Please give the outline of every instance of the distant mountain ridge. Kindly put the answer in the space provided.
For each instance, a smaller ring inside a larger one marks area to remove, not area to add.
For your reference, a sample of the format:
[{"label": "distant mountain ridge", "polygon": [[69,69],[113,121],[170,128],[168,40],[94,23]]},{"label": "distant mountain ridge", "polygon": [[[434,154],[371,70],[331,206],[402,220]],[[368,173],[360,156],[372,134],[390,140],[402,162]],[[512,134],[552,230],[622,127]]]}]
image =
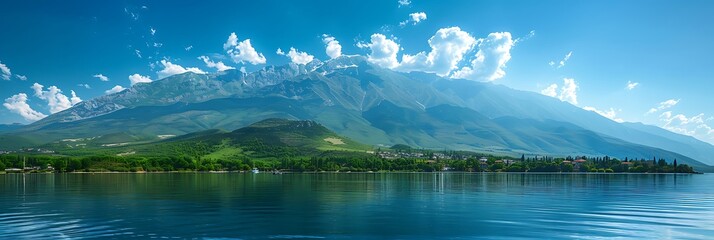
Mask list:
[{"label": "distant mountain ridge", "polygon": [[0,124],[0,132],[9,131],[13,130],[18,129],[24,126],[24,125],[17,123],[13,123],[15,124]]},{"label": "distant mountain ridge", "polygon": [[235,70],[205,75],[190,73],[176,75],[147,84],[139,84],[122,92],[90,100],[12,132],[17,136],[38,144],[69,138],[90,137],[124,132],[143,141],[155,141],[159,135],[180,135],[210,129],[238,129],[267,118],[282,118],[314,121],[341,135],[372,145],[391,145],[401,143],[416,147],[472,150],[519,155],[530,153],[540,155],[609,155],[620,158],[665,158],[703,167],[714,162],[705,156],[714,151],[714,146],[676,134],[649,128],[617,123],[594,113],[540,94],[515,90],[494,84],[441,78],[433,74],[396,72],[373,65],[360,56],[345,56],[324,62],[314,61],[306,65],[291,64],[278,67],[267,67],[254,73],[246,74]]}]

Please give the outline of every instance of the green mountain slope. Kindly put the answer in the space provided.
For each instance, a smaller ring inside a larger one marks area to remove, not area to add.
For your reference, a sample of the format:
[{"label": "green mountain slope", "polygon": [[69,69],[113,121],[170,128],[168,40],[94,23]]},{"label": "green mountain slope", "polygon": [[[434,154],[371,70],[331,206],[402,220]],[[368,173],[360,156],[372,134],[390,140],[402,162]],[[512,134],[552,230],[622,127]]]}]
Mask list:
[{"label": "green mountain slope", "polygon": [[[222,159],[234,159],[243,157],[258,158],[301,157],[319,155],[326,151],[344,152],[348,154],[360,154],[371,150],[370,146],[364,145],[334,133],[317,122],[269,118],[231,132],[212,129],[169,138],[165,140],[147,143],[119,144],[96,144],[103,138],[88,139],[84,142],[71,142],[76,145],[80,143],[81,147],[67,147],[67,142],[62,142],[46,145],[46,148],[55,149],[58,153],[79,156],[86,155],[151,156],[187,156],[199,158]],[[111,134],[120,136],[124,134]]]}]

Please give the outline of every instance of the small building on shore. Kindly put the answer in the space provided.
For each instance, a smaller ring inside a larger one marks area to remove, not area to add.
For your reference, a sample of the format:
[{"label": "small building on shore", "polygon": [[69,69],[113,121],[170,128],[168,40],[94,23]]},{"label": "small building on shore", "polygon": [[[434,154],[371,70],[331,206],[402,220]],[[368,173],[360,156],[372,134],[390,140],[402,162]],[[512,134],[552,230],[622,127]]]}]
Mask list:
[{"label": "small building on shore", "polygon": [[619,164],[623,165],[624,169],[626,169],[626,170],[630,168],[632,166],[633,162],[626,161],[628,162],[622,162]]}]

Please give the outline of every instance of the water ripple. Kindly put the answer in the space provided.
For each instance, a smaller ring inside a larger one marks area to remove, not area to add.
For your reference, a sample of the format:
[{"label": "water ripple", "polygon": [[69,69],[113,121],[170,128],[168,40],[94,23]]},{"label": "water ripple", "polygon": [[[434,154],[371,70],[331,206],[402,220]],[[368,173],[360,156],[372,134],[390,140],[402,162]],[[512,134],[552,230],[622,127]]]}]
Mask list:
[{"label": "water ripple", "polygon": [[376,239],[388,238],[511,239],[547,238],[552,239],[586,239],[619,238],[652,239],[663,238],[710,239],[714,234],[714,197],[714,175],[677,176],[631,175],[462,174],[288,174],[279,176],[240,174],[98,174],[94,175],[62,174],[29,176],[25,179],[0,175],[0,239],[58,239],[109,238],[171,239],[282,239],[343,238]]}]

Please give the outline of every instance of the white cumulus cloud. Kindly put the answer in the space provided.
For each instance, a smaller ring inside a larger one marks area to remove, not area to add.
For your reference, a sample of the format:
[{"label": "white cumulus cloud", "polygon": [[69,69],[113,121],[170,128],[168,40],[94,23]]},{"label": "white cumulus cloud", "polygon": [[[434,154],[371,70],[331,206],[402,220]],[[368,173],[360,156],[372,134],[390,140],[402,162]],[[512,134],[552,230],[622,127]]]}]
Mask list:
[{"label": "white cumulus cloud", "polygon": [[4,100],[3,106],[10,111],[14,113],[18,114],[26,120],[29,121],[36,121],[46,117],[47,115],[37,111],[33,110],[27,102],[29,97],[24,93],[20,93]]},{"label": "white cumulus cloud", "polygon": [[476,39],[472,37],[469,33],[463,31],[458,27],[441,28],[428,41],[431,50],[429,53],[421,52],[415,55],[403,54],[401,63],[396,69],[402,71],[420,71],[436,73],[441,76],[447,76],[454,70],[458,68],[457,64],[461,61],[466,53],[476,45]]},{"label": "white cumulus cloud", "polygon": [[417,12],[409,14],[409,15],[414,23],[414,24],[419,23],[419,22],[427,19],[427,17],[426,13],[422,12]]},{"label": "white cumulus cloud", "polygon": [[412,23],[414,25],[418,24],[418,23],[427,19],[427,16],[425,12],[417,12],[409,14],[408,19],[399,23],[400,26],[404,26],[408,24],[408,23]]},{"label": "white cumulus cloud", "polygon": [[662,110],[668,109],[678,104],[680,100],[681,99],[670,99],[665,101],[658,103],[660,104],[656,107],[650,109],[646,114],[651,114],[656,112]]},{"label": "white cumulus cloud", "polygon": [[71,96],[70,101],[72,105],[76,105],[78,103],[82,101],[81,98],[80,99],[72,89],[71,91]]},{"label": "white cumulus cloud", "polygon": [[400,47],[397,43],[390,39],[389,39],[383,34],[376,33],[371,36],[371,43],[358,43],[357,46],[361,48],[368,48],[372,51],[368,56],[368,61],[382,67],[391,69],[397,67],[399,64],[397,57]]},{"label": "white cumulus cloud", "polygon": [[551,84],[546,88],[542,90],[541,89],[541,94],[551,97],[555,97],[558,95],[557,91],[558,89],[558,85],[556,84]]},{"label": "white cumulus cloud", "polygon": [[561,88],[561,92],[559,96],[560,100],[568,102],[574,105],[578,104],[577,98],[577,94],[578,86],[574,79],[570,78],[564,78],[564,84]]},{"label": "white cumulus cloud", "polygon": [[27,77],[24,75],[15,74],[15,75],[19,80],[23,81],[27,80]]},{"label": "white cumulus cloud", "polygon": [[96,74],[92,76],[96,78],[97,78],[101,81],[109,81],[109,78],[105,76],[102,74]]},{"label": "white cumulus cloud", "polygon": [[326,46],[326,50],[325,51],[328,56],[332,59],[336,58],[342,55],[342,47],[339,42],[333,37],[329,35],[325,34],[323,34],[323,42]]},{"label": "white cumulus cloud", "polygon": [[143,76],[139,74],[132,74],[134,75],[130,75],[128,78],[130,81],[131,86],[134,86],[135,84],[142,83],[150,83],[153,81],[147,76]]},{"label": "white cumulus cloud", "polygon": [[91,89],[91,86],[87,84],[78,84],[77,86],[86,88],[87,89]]},{"label": "white cumulus cloud", "polygon": [[398,0],[399,7],[405,6],[405,7],[410,5],[411,4],[411,0]]},{"label": "white cumulus cloud", "polygon": [[298,64],[306,64],[314,60],[314,56],[309,54],[305,52],[301,52],[296,49],[292,47],[291,47],[287,54],[282,51],[282,49],[277,49],[276,54],[281,55],[283,55],[289,57],[293,63]]},{"label": "white cumulus cloud", "polygon": [[250,39],[239,42],[236,34],[232,32],[223,47],[226,52],[232,59],[236,63],[243,63],[247,62],[254,65],[266,63],[266,59],[262,53],[257,52],[251,43]]},{"label": "white cumulus cloud", "polygon": [[209,57],[205,56],[199,56],[198,59],[202,60],[206,65],[207,67],[212,68],[216,68],[218,72],[232,69],[235,69],[235,67],[228,66],[226,65],[221,61],[217,62],[213,62]]},{"label": "white cumulus cloud", "polygon": [[105,91],[105,94],[112,94],[120,92],[124,90],[125,90],[125,88],[119,85],[118,85],[114,86],[114,87],[110,89]]},{"label": "white cumulus cloud", "polygon": [[491,33],[484,39],[478,39],[478,51],[471,62],[470,66],[466,66],[453,73],[451,77],[464,79],[484,81],[493,81],[503,77],[506,75],[505,68],[507,63],[511,58],[510,50],[515,44],[514,40],[509,32],[494,32],[496,33]]},{"label": "white cumulus cloud", "polygon": [[163,66],[165,68],[157,72],[157,74],[160,80],[161,79],[170,76],[187,72],[191,72],[199,74],[205,74],[205,72],[197,68],[193,67],[185,68],[177,64],[174,64],[170,62],[165,60],[161,60],[160,62]]},{"label": "white cumulus cloud", "polygon": [[541,90],[541,94],[548,96],[557,98],[563,101],[568,102],[574,105],[578,105],[577,96],[578,86],[576,81],[572,78],[563,78],[563,85],[560,89],[560,93],[557,92],[559,86],[556,84],[550,84],[546,89]]},{"label": "white cumulus cloud", "polygon": [[44,91],[44,86],[38,83],[34,83],[32,87],[31,87],[34,91],[34,95],[39,98],[46,101],[48,106],[51,114],[62,111],[69,108],[78,103],[82,101],[72,90],[71,93],[72,98],[68,98],[66,95],[62,94],[62,90],[55,86],[51,86]]},{"label": "white cumulus cloud", "polygon": [[616,116],[617,114],[616,110],[612,108],[606,111],[596,109],[596,108],[588,106],[587,106],[583,108],[585,110],[594,112],[599,114],[600,115],[610,119],[616,122],[620,123],[624,122],[624,120]]},{"label": "white cumulus cloud", "polygon": [[638,82],[634,82],[628,81],[627,86],[626,84],[626,89],[628,90],[632,90],[638,86],[639,84]]}]

